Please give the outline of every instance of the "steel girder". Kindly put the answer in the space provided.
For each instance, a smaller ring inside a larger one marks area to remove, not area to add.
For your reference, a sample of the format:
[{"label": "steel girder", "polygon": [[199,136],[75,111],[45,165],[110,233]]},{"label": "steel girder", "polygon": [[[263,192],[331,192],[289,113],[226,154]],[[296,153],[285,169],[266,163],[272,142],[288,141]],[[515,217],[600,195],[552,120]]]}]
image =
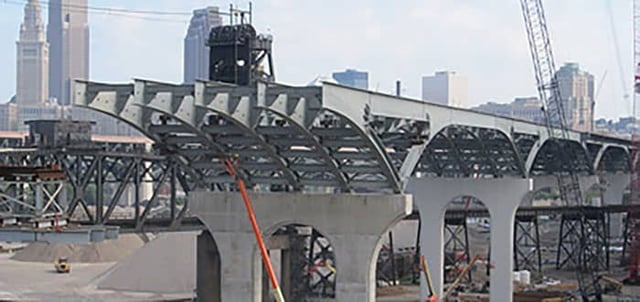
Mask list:
[{"label": "steel girder", "polygon": [[[416,173],[450,177],[495,177],[512,176],[521,177],[560,172],[567,167],[552,159],[562,152],[571,152],[581,172],[593,174],[600,162],[606,162],[608,169],[623,169],[622,156],[627,150],[628,141],[571,131],[567,142],[550,141],[543,125],[412,100],[325,83],[320,87],[289,87],[277,84],[259,82],[253,87],[242,87],[212,82],[198,82],[194,85],[176,85],[137,80],[133,84],[111,85],[78,81],[76,87],[76,104],[103,112],[125,121],[153,140],[159,149],[176,154],[175,158],[202,187],[229,185],[231,181],[220,163],[220,157],[232,154],[239,157],[241,172],[249,184],[260,189],[277,190],[315,190],[322,187],[344,192],[357,191],[403,191],[406,179]],[[610,144],[594,153],[589,143]]]},{"label": "steel girder", "polygon": [[0,137],[0,148],[13,148],[22,146],[23,142],[23,138],[15,137]]},{"label": "steel girder", "polygon": [[178,194],[188,193],[194,184],[178,163],[169,156],[160,156],[147,153],[132,153],[114,152],[97,149],[28,149],[0,152],[0,162],[11,165],[40,166],[51,164],[59,165],[66,173],[66,188],[60,193],[70,198],[63,198],[64,211],[76,222],[83,224],[106,225],[115,225],[140,231],[145,230],[148,225],[165,229],[178,229],[182,220],[189,215],[186,199],[180,199]]},{"label": "steel girder", "polygon": [[509,176],[524,177],[525,173],[516,146],[507,135],[496,129],[477,128],[458,125],[453,125],[442,129],[439,133],[435,133],[429,142],[418,164],[416,171],[425,174],[432,174],[437,176],[454,177],[498,177]]},{"label": "steel girder", "polygon": [[[322,144],[321,130],[316,129],[329,129],[332,123],[326,123],[320,115],[320,96],[316,88],[301,89],[297,94],[292,94],[291,90],[284,87],[275,86],[266,93],[265,103],[257,105],[264,109],[267,116],[272,116],[278,126],[288,128],[290,134],[276,138],[272,141],[284,143],[297,141],[303,144],[296,150],[291,150],[288,145],[280,144],[278,150],[284,150],[278,153],[291,163],[298,163],[298,174],[303,184],[323,186],[328,185],[333,185],[345,192],[351,191],[346,175],[340,170],[340,166],[337,160],[331,157],[331,148]],[[313,169],[305,169],[299,164],[309,164]],[[266,134],[263,129],[259,131]]]},{"label": "steel girder", "polygon": [[[392,116],[376,115],[366,104],[352,112],[349,106],[337,109],[334,102],[326,102],[323,88],[313,87],[295,88],[259,82],[256,87],[238,87],[209,82],[198,82],[194,85],[175,85],[136,80],[134,84],[119,85],[79,82],[76,88],[76,103],[121,118],[155,141],[158,147],[177,154],[201,181],[206,184],[231,182],[219,162],[221,155],[236,154],[240,157],[240,166],[250,185],[278,185],[285,189],[300,190],[304,188],[327,187],[343,191],[402,191],[402,185],[397,171],[402,167],[407,148],[420,143],[427,126],[426,121]],[[355,97],[353,103],[362,103],[359,97]]]},{"label": "steel girder", "polygon": [[[136,95],[145,95],[144,90],[145,85],[139,81],[135,84],[108,84],[91,82],[79,80],[75,82],[74,91],[74,105],[87,108],[98,111],[123,121],[154,141],[156,148],[175,155],[176,160],[190,176],[191,180],[197,183],[199,187],[205,187],[201,176],[191,165],[193,159],[186,156],[184,153],[190,146],[166,139],[154,131],[152,123],[153,111],[147,109],[143,107],[135,105],[136,101]],[[155,119],[160,118],[156,114]]]}]

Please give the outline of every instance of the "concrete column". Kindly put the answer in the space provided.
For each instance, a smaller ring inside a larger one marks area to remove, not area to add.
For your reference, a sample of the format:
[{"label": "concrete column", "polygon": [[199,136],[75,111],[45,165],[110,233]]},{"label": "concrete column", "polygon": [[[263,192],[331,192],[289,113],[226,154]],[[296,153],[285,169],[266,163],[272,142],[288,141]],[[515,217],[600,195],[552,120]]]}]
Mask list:
[{"label": "concrete column", "polygon": [[[282,226],[295,223],[314,227],[328,239],[333,247],[336,260],[336,301],[375,301],[375,272],[376,260],[385,234],[399,221],[412,211],[410,195],[364,195],[350,194],[336,195],[289,193],[250,193],[257,219],[264,236],[270,235]],[[222,301],[261,301],[262,282],[262,265],[253,233],[240,194],[233,192],[192,192],[189,197],[191,213],[199,217],[211,232],[218,246],[221,258],[222,284],[221,289]]]},{"label": "concrete column", "polygon": [[220,294],[221,290],[220,285],[220,257],[215,242],[208,231],[203,231],[197,238],[197,248],[196,255],[197,259],[196,274],[196,288],[199,301],[216,302],[223,301]]},{"label": "concrete column", "polygon": [[[630,184],[631,178],[630,174],[622,173],[605,173],[602,180],[603,186],[603,205],[620,205],[623,201],[624,192],[628,185]],[[613,238],[621,238],[623,234],[624,230],[623,216],[622,213],[614,213],[610,215],[610,224],[609,235]]]},{"label": "concrete column", "polygon": [[291,293],[291,263],[292,259],[290,249],[281,249],[281,270],[280,272],[282,281],[280,285],[285,299],[289,300]]},{"label": "concrete column", "polygon": [[[532,184],[530,180],[515,178],[485,179],[455,178],[411,178],[408,184],[407,191],[413,194],[415,203],[420,213],[422,223],[421,227],[420,250],[427,260],[434,287],[438,295],[442,296],[443,284],[442,274],[444,258],[443,251],[444,237],[443,233],[444,217],[448,203],[455,198],[461,196],[472,196],[482,201],[489,210],[491,217],[491,259],[494,267],[491,274],[490,301],[512,301],[512,283],[511,278],[513,267],[513,226],[515,213],[521,201],[530,190]],[[421,299],[425,299],[426,293],[425,280],[421,275]]]}]

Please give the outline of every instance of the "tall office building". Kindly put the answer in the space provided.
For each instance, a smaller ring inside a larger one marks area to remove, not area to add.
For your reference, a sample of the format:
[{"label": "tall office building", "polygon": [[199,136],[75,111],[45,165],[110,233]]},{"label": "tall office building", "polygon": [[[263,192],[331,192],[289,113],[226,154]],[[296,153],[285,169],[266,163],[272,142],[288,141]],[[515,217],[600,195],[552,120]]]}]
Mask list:
[{"label": "tall office building", "polygon": [[24,11],[24,20],[20,27],[19,41],[17,41],[17,53],[16,58],[17,62],[16,97],[16,103],[20,106],[32,106],[41,104],[48,98],[49,80],[49,46],[45,39],[45,32],[41,18],[41,7],[38,0],[29,0],[25,6]]},{"label": "tall office building", "polygon": [[580,69],[579,64],[575,63],[566,63],[557,71],[556,75],[558,82],[561,97],[563,102],[566,119],[571,128],[580,131],[593,131],[593,126],[594,113],[593,111],[595,103],[594,96],[594,76],[585,71]]},{"label": "tall office building", "polygon": [[333,72],[332,77],[340,84],[356,88],[365,89],[369,89],[368,80],[368,73],[366,72],[358,71],[354,69],[347,69],[343,72]]},{"label": "tall office building", "polygon": [[61,105],[71,104],[71,99],[72,83],[74,79],[89,79],[89,32],[87,6],[87,0],[49,0],[49,8],[47,32],[47,40],[50,46],[49,94],[51,98],[56,98]]},{"label": "tall office building", "polygon": [[468,104],[468,82],[467,78],[450,71],[443,71],[441,72],[437,72],[432,76],[426,76],[422,78],[422,99],[431,102],[461,108],[466,108]]},{"label": "tall office building", "polygon": [[194,10],[192,18],[184,40],[184,56],[183,77],[185,83],[192,83],[197,79],[209,79],[209,48],[206,43],[212,28],[222,25],[222,19],[220,16],[218,7],[206,7],[208,8]]}]

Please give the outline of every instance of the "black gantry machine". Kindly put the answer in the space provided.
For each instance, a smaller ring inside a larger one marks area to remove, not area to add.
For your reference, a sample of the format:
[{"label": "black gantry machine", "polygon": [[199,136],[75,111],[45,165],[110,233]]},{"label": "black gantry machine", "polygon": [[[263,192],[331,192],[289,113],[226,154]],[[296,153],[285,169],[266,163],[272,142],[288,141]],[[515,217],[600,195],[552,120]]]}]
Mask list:
[{"label": "black gantry machine", "polygon": [[563,202],[568,204],[577,205],[579,210],[572,219],[579,222],[580,229],[578,241],[574,248],[575,252],[579,255],[576,270],[580,294],[583,301],[602,301],[602,290],[598,282],[597,269],[593,269],[589,259],[594,256],[590,243],[591,233],[595,229],[588,224],[592,223],[583,207],[585,203],[580,190],[578,175],[574,160],[569,152],[561,152],[568,149],[569,129],[556,74],[556,69],[547,24],[543,7],[542,0],[520,0],[537,83],[537,88],[544,113],[545,121],[550,148],[558,148],[557,157],[552,159],[556,168],[554,173],[557,177],[560,196]]}]

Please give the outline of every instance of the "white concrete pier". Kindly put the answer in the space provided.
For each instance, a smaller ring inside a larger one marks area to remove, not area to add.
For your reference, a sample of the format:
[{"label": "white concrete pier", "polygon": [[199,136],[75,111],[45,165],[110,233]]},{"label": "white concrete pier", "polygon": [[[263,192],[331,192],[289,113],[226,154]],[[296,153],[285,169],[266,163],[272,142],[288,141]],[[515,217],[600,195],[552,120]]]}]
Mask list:
[{"label": "white concrete pier", "polygon": [[[413,194],[415,204],[421,216],[420,251],[427,259],[431,277],[438,296],[442,296],[443,286],[443,269],[444,261],[443,246],[444,236],[443,232],[445,212],[449,203],[457,197],[464,196],[472,196],[483,202],[488,209],[491,217],[491,258],[493,266],[490,278],[490,301],[512,301],[512,291],[513,287],[511,277],[513,269],[513,236],[515,213],[520,203],[532,187],[532,183],[529,179],[512,178],[482,179],[460,178],[413,178],[408,183],[407,192]],[[424,277],[421,276],[421,302],[427,294]]]},{"label": "white concrete pier", "polygon": [[[376,261],[384,236],[388,230],[412,211],[411,197],[407,195],[358,195],[354,194],[330,195],[291,193],[252,193],[250,195],[261,230],[265,236],[272,235],[279,227],[290,224],[301,224],[314,227],[328,239],[333,247],[336,264],[336,301],[375,301],[375,275]],[[255,238],[252,231],[242,199],[238,192],[193,192],[190,196],[190,211],[201,219],[213,237],[220,258],[221,286],[211,284],[204,301],[262,301],[262,287],[267,285],[262,283],[262,266]],[[198,264],[198,269],[215,269],[216,264],[202,268]],[[197,277],[211,275],[204,272],[198,272]],[[198,255],[216,255],[212,251]],[[206,284],[206,280],[199,280],[197,284]],[[220,288],[220,293],[215,292],[214,288]],[[209,251],[213,247],[207,244]]]}]

